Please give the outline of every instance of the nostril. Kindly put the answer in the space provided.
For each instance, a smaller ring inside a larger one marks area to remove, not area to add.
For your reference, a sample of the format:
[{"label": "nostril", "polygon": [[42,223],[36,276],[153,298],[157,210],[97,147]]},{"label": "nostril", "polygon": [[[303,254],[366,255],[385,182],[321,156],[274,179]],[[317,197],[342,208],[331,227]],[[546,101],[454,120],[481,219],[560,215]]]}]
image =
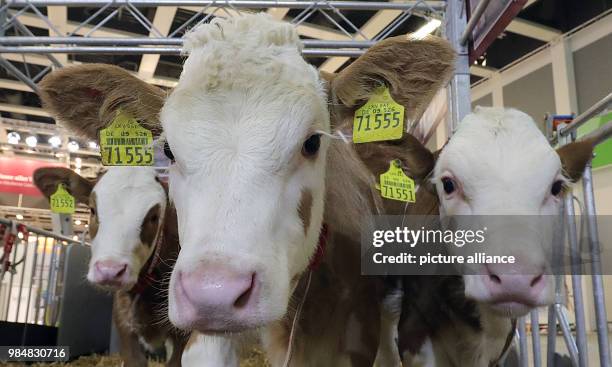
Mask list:
[{"label": "nostril", "polygon": [[127,269],[127,264],[124,264],[120,270],[115,274],[115,277],[118,278],[125,274],[125,273]]},{"label": "nostril", "polygon": [[490,281],[497,284],[501,284],[502,282],[500,277],[494,274],[490,274],[489,277]]},{"label": "nostril", "polygon": [[236,300],[233,305],[236,308],[241,308],[245,306],[248,302],[253,290],[255,282],[255,273],[253,273],[251,277],[251,281],[249,286]]},{"label": "nostril", "polygon": [[530,283],[530,287],[535,287],[543,278],[543,274],[537,275],[539,276],[534,277]]}]

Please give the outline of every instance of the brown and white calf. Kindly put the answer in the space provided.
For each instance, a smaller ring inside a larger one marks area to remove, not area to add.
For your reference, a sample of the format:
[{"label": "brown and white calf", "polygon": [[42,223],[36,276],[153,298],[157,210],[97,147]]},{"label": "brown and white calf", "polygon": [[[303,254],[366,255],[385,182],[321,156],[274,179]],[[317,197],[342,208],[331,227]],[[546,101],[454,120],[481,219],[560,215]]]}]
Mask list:
[{"label": "brown and white calf", "polygon": [[[394,99],[406,107],[406,124],[416,120],[453,69],[454,53],[446,42],[433,37],[422,40],[400,37],[380,42],[326,85],[315,68],[307,64],[300,55],[301,45],[293,25],[274,21],[265,15],[252,15],[201,26],[186,37],[186,50],[189,54],[177,87],[166,98],[123,70],[105,65],[83,65],[53,72],[41,84],[45,105],[65,123],[92,137],[112,120],[118,108],[130,113],[158,135],[162,127],[175,162],[170,169],[170,196],[177,209],[181,251],[170,281],[169,319],[181,329],[214,333],[262,328],[264,344],[274,367],[282,365],[292,349],[291,365],[372,366],[378,343],[379,312],[377,279],[360,276],[360,225],[375,209],[378,198],[373,195],[375,180],[353,146],[327,137],[334,128],[330,123],[328,100],[332,100],[334,121],[352,119],[355,110],[366,102],[378,85],[387,85]],[[303,303],[302,312],[294,328],[295,310]],[[392,157],[380,155],[387,165]],[[293,330],[293,349],[288,345]]]},{"label": "brown and white calf", "polygon": [[87,277],[90,283],[114,292],[113,317],[120,338],[120,353],[127,366],[147,366],[146,350],[152,352],[169,340],[172,344],[172,352],[168,360],[168,366],[180,366],[181,356],[187,337],[170,325],[165,314],[167,307],[167,295],[164,288],[179,250],[176,215],[168,201],[166,186],[158,180],[154,167],[112,167],[100,175],[95,182],[85,179],[70,169],[62,168],[40,168],[34,174],[34,183],[48,197],[55,192],[58,184],[62,183],[78,202],[87,204],[91,211],[89,225],[92,254]]},{"label": "brown and white calf", "polygon": [[[593,141],[589,140],[569,144],[555,151],[529,116],[517,110],[500,108],[477,108],[474,113],[467,116],[441,151],[434,153],[426,152],[415,138],[413,148],[407,150],[403,160],[410,176],[431,182],[434,186],[422,185],[417,194],[416,203],[407,210],[385,202],[388,214],[440,215],[445,218],[461,216],[508,216],[509,220],[516,215],[533,220],[523,221],[519,232],[507,236],[503,228],[489,228],[489,236],[503,240],[487,242],[488,250],[514,255],[517,261],[513,264],[487,264],[478,273],[460,276],[405,276],[400,279],[401,315],[399,322],[399,347],[406,364],[425,346],[432,348],[434,362],[428,360],[430,366],[461,366],[466,365],[484,367],[497,363],[509,344],[514,332],[514,319],[524,315],[534,308],[551,304],[553,300],[554,280],[546,250],[554,244],[549,229],[542,226],[547,222],[532,218],[558,215],[567,186],[578,179],[592,155]],[[412,171],[411,164],[421,168]],[[454,246],[450,246],[451,254],[456,251]],[[379,174],[385,171],[373,171]]]}]

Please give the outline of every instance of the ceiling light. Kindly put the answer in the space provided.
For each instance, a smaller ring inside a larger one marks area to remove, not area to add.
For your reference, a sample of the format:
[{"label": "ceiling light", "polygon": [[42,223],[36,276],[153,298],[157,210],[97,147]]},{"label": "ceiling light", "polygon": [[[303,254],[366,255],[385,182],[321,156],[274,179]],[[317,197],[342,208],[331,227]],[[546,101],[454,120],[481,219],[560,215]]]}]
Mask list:
[{"label": "ceiling light", "polygon": [[424,25],[415,32],[411,34],[411,37],[418,39],[421,39],[425,37],[435,31],[441,25],[441,21],[438,19],[430,19],[429,22]]},{"label": "ceiling light", "polygon": [[69,141],[67,145],[67,147],[70,152],[74,152],[78,151],[80,147],[78,143],[75,141]]},{"label": "ceiling light", "polygon": [[9,144],[14,144],[12,145],[18,144],[21,138],[20,134],[16,132],[9,132],[7,135],[7,140]]},{"label": "ceiling light", "polygon": [[22,214],[17,214],[16,217],[17,220],[23,220],[24,218]]},{"label": "ceiling light", "polygon": [[98,149],[98,144],[94,141],[89,141],[88,143],[88,147],[91,149]]},{"label": "ceiling light", "polygon": [[74,221],[74,224],[77,225],[81,225],[82,222],[81,221],[77,219],[77,220]]},{"label": "ceiling light", "polygon": [[61,138],[58,136],[52,136],[48,139],[48,143],[54,148],[58,148],[61,144]]},{"label": "ceiling light", "polygon": [[37,137],[33,135],[29,135],[31,136],[26,137],[25,141],[26,145],[32,148],[36,147],[36,146],[38,142]]},{"label": "ceiling light", "polygon": [[18,231],[17,236],[19,239],[23,239],[24,237],[23,233],[21,232],[19,232]]},{"label": "ceiling light", "polygon": [[77,235],[74,235],[72,238],[73,240],[78,241],[79,239]]},{"label": "ceiling light", "polygon": [[487,59],[485,59],[487,58],[483,59],[482,64],[482,66],[486,66],[487,64]]}]

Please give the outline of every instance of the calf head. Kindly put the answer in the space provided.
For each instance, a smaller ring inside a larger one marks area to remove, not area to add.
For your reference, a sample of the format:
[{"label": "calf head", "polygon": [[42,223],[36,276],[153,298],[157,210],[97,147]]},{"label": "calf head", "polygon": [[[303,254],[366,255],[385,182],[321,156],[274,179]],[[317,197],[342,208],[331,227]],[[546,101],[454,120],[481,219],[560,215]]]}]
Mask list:
[{"label": "calf head", "polygon": [[[350,201],[356,189],[346,181],[331,184],[326,176],[337,168],[349,173],[350,168],[342,167],[348,156],[359,159],[352,146],[336,141],[332,160],[330,148],[330,119],[327,90],[333,95],[335,111],[352,111],[365,102],[377,85],[387,84],[395,99],[406,106],[408,122],[417,117],[452,68],[453,53],[446,43],[399,38],[387,41],[369,51],[349,69],[335,77],[329,90],[316,70],[301,58],[299,37],[292,25],[276,22],[263,14],[218,21],[196,29],[187,36],[185,46],[189,54],[178,84],[163,103],[163,96],[126,72],[107,66],[87,66],[109,76],[90,85],[85,65],[55,72],[70,76],[69,89],[50,82],[61,79],[51,74],[44,83],[43,94],[54,88],[57,95],[71,94],[79,98],[98,98],[98,108],[88,112],[93,115],[86,124],[74,118],[64,118],[63,122],[93,137],[110,122],[113,110],[120,108],[140,118],[139,95],[152,99],[144,107],[163,107],[159,116],[148,110],[141,119],[158,135],[161,125],[174,162],[170,168],[170,197],[177,210],[181,251],[171,277],[169,292],[169,319],[181,329],[197,329],[204,332],[237,331],[260,326],[284,317],[294,287],[316,251],[325,210],[337,204],[336,219],[342,216],[341,205],[354,206]],[[439,69],[432,50],[443,47]],[[324,206],[326,194],[332,191],[334,201]],[[82,82],[95,93],[80,93]],[[326,167],[331,161],[335,162],[331,172]],[[342,184],[346,193],[337,195]]]},{"label": "calf head", "polygon": [[39,168],[34,174],[34,183],[48,197],[54,193],[59,184],[64,184],[68,191],[75,197],[75,201],[88,205],[90,209],[89,230],[92,252],[87,278],[91,283],[114,290],[129,290],[134,286],[143,267],[153,255],[154,247],[161,234],[167,199],[165,190],[157,179],[155,169],[143,167],[113,167],[99,177],[96,182],[88,181],[68,168]]},{"label": "calf head", "polygon": [[493,220],[493,228],[487,228],[489,232],[488,250],[514,256],[517,261],[513,264],[493,264],[484,266],[478,275],[465,275],[465,292],[468,297],[487,304],[502,314],[516,316],[524,314],[534,307],[548,305],[553,301],[554,279],[550,272],[550,257],[547,253],[553,243],[552,232],[553,226],[545,218],[559,215],[566,186],[578,179],[591,156],[593,147],[590,141],[572,143],[555,152],[532,119],[524,113],[514,109],[477,107],[474,113],[467,116],[439,155],[432,178],[439,198],[441,217],[470,215],[487,216],[512,216],[509,221]]}]

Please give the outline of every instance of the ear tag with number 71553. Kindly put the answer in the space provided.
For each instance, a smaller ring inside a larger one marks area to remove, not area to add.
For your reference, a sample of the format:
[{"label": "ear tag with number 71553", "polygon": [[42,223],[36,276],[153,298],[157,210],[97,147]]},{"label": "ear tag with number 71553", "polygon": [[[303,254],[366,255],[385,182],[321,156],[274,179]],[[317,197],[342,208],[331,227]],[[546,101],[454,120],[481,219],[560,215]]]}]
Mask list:
[{"label": "ear tag with number 71553", "polygon": [[50,196],[50,203],[51,211],[55,213],[68,214],[73,214],[75,211],[75,200],[73,196],[66,190],[63,184],[59,184],[55,193]]},{"label": "ear tag with number 71553", "polygon": [[120,166],[150,166],[154,164],[153,137],[151,131],[141,126],[135,118],[119,111],[111,124],[107,128],[100,130],[100,149],[103,165]]},{"label": "ear tag with number 71553", "polygon": [[404,107],[393,100],[387,87],[383,86],[376,89],[366,104],[356,110],[354,115],[353,136],[354,143],[362,143],[378,141],[393,140],[402,138],[404,130]]},{"label": "ear tag with number 71553", "polygon": [[396,200],[406,202],[415,202],[415,185],[414,180],[407,176],[405,174],[401,167],[400,161],[397,160],[392,161],[388,170],[384,173],[380,175],[380,181],[379,188],[381,192],[381,196],[388,199]]}]

